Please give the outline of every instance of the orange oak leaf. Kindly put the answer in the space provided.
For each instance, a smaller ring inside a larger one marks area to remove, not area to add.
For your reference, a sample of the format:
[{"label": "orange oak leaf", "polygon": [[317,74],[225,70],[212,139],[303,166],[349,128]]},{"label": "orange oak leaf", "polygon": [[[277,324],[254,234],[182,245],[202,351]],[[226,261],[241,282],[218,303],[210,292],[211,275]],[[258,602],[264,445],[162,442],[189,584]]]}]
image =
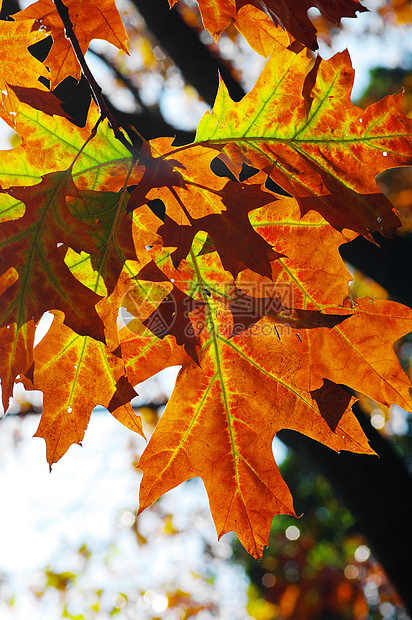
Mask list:
[{"label": "orange oak leaf", "polygon": [[304,53],[296,54],[279,45],[276,53],[271,57],[253,89],[238,103],[231,101],[224,84],[221,82],[213,111],[205,114],[198,127],[196,142],[223,151],[238,173],[243,162],[267,172],[273,180],[298,200],[302,216],[312,209],[317,211],[338,230],[350,229],[366,236],[375,231],[390,237],[400,223],[390,202],[377,188],[375,176],[385,168],[408,164],[412,161],[410,136],[412,131],[412,121],[402,114],[401,97],[390,96],[364,110],[353,105],[350,100],[353,72],[347,52],[336,55],[327,61],[319,59],[308,75],[310,61]]},{"label": "orange oak leaf", "polygon": [[[85,3],[81,0],[65,0],[64,4],[68,8],[71,21],[83,55],[87,50],[92,39],[104,39],[126,53],[128,53],[127,46],[127,36],[120,16],[116,8],[114,0],[89,0]],[[53,44],[45,62],[51,73],[51,85],[52,89],[70,75],[79,80],[81,76],[80,66],[69,41],[66,37],[63,24],[53,0],[40,0],[12,16],[16,21],[32,19],[36,20],[41,30],[45,29],[52,34]]]},{"label": "orange oak leaf", "polygon": [[153,376],[165,368],[187,364],[191,359],[183,347],[178,345],[175,338],[170,335],[166,335],[163,339],[156,338],[152,332],[146,328],[140,320],[136,319],[132,319],[127,325],[120,330],[119,335],[121,350],[129,382],[133,385],[140,383]]},{"label": "orange oak leaf", "polygon": [[[284,254],[282,258],[272,263],[272,280],[276,286],[274,296],[280,297],[283,305],[294,308],[315,310],[334,303],[338,306],[343,303],[349,292],[349,284],[352,278],[339,253],[339,247],[357,236],[354,232],[347,230],[342,233],[334,229],[324,218],[314,211],[310,211],[301,218],[298,202],[292,198],[282,197],[276,204],[276,210],[269,205],[251,213],[251,222],[257,232],[278,252]],[[241,273],[238,279],[238,285],[245,293],[249,293],[252,285],[253,296],[266,296],[270,285],[264,280],[257,278],[249,270]]]},{"label": "orange oak leaf", "polygon": [[[298,430],[334,449],[373,453],[350,408],[352,401],[349,395],[336,399],[340,403],[339,420],[329,418],[329,412],[324,408],[325,400],[317,399],[294,384],[294,377],[300,366],[299,358],[290,352],[276,337],[239,335],[229,340],[220,336],[218,321],[210,312],[205,319],[209,327],[202,332],[203,345],[200,355],[200,367],[191,362],[180,371],[174,392],[138,464],[144,473],[140,491],[140,512],[161,495],[186,479],[198,476],[202,478],[208,494],[212,513],[219,537],[228,531],[235,531],[245,548],[256,558],[261,556],[268,539],[272,519],[275,514],[294,514],[292,499],[273,458],[272,439],[281,428]],[[332,386],[333,390],[342,390],[337,386]]]},{"label": "orange oak leaf", "polygon": [[14,22],[1,21],[0,38],[1,55],[0,60],[0,87],[1,95],[0,116],[10,125],[14,127],[19,106],[19,100],[13,88],[20,86],[36,88],[41,92],[48,89],[37,79],[41,76],[48,79],[49,74],[44,65],[31,55],[27,48],[31,45],[43,39],[47,36],[45,32],[32,32],[34,19],[25,19],[24,21]]},{"label": "orange oak leaf", "polygon": [[[213,2],[206,0],[198,0],[204,26],[216,40],[231,22],[236,20],[237,14],[243,6],[253,5],[261,12],[268,14],[275,24],[280,24],[298,41],[313,50],[317,50],[316,31],[308,15],[308,9],[315,6],[326,19],[335,24],[339,24],[342,17],[356,17],[356,12],[363,12],[368,10],[356,0],[228,0],[217,0]],[[169,4],[172,8],[178,0],[169,0]]]},{"label": "orange oak leaf", "polygon": [[124,362],[103,344],[90,337],[80,336],[64,325],[61,313],[54,313],[55,317],[49,330],[34,350],[34,373],[32,383],[34,388],[42,390],[44,395],[43,413],[35,436],[44,438],[46,442],[48,463],[50,467],[62,457],[72,444],[81,444],[93,409],[97,404],[105,407],[120,421],[134,431],[143,435],[141,419],[135,415],[130,405],[130,399],[137,395],[125,376]]},{"label": "orange oak leaf", "polygon": [[[270,441],[280,428],[291,428],[303,432],[333,448],[372,453],[355,418],[350,411],[351,397],[329,380],[311,393],[295,384],[295,378],[304,364],[278,336],[270,316],[258,318],[255,330],[248,330],[233,336],[237,310],[231,307],[228,286],[235,284],[222,267],[216,252],[200,255],[196,252],[203,246],[203,239],[195,239],[188,259],[182,262],[179,269],[174,268],[168,251],[154,248],[150,251],[158,267],[150,263],[143,269],[143,275],[159,282],[173,279],[175,285],[202,297],[205,306],[197,311],[196,330],[202,346],[199,355],[199,368],[191,361],[184,363],[171,399],[139,464],[144,473],[141,491],[141,510],[166,491],[188,478],[201,476],[208,492],[213,516],[219,535],[230,530],[235,530],[241,541],[253,555],[260,556],[267,539],[273,514],[282,512],[293,514],[291,499],[273,460]],[[345,237],[336,232],[334,252]],[[145,359],[151,360],[151,342],[145,348]],[[266,285],[274,290],[276,284],[266,279]],[[262,418],[262,409],[273,414]],[[289,228],[296,223],[290,217]],[[322,220],[318,214],[314,214],[315,220]]]},{"label": "orange oak leaf", "polygon": [[347,298],[343,307],[330,308],[328,312],[343,314],[347,312],[350,317],[332,329],[299,330],[299,339],[294,331],[282,338],[283,344],[299,355],[303,363],[295,378],[297,385],[312,390],[319,388],[322,384],[324,378],[347,385],[358,392],[365,394],[386,406],[397,404],[408,411],[412,409],[411,396],[411,387],[409,379],[399,363],[392,346],[396,340],[412,331],[412,310],[396,302],[366,298],[353,300]]}]

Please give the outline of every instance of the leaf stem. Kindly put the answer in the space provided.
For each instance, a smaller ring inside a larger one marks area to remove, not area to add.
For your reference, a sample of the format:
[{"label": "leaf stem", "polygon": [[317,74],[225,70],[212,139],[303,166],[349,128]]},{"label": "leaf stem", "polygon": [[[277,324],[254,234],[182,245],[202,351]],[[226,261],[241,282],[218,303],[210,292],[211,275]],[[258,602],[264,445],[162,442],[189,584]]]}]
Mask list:
[{"label": "leaf stem", "polygon": [[91,89],[92,95],[99,108],[102,119],[106,118],[115,136],[130,152],[135,160],[139,159],[139,152],[137,148],[129,142],[121,131],[117,120],[109,109],[104,99],[101,87],[95,79],[88,66],[74,30],[73,25],[70,18],[68,9],[62,0],[53,0],[64,26],[66,38],[69,40],[78,61]]}]

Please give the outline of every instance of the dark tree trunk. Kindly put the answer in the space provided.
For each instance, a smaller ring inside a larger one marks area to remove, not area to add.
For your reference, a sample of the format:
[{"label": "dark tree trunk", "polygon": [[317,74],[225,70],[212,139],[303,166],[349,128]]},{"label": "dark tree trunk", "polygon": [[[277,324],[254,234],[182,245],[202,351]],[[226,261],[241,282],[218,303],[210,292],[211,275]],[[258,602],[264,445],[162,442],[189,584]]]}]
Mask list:
[{"label": "dark tree trunk", "polygon": [[158,41],[163,50],[169,55],[180,70],[185,80],[194,87],[202,98],[211,106],[213,105],[218,85],[218,72],[222,77],[232,98],[238,102],[245,94],[243,88],[232,76],[226,65],[218,57],[214,56],[200,40],[196,32],[181,19],[176,7],[170,10],[167,0],[131,0],[144,19],[148,28]]}]

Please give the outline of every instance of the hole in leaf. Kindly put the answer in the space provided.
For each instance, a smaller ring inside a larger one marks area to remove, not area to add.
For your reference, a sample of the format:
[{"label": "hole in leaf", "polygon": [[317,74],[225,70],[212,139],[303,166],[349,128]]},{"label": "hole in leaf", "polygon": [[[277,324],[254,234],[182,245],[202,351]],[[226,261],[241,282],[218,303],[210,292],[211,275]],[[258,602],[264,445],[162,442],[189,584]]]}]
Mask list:
[{"label": "hole in leaf", "polygon": [[31,55],[35,58],[41,62],[45,61],[51,49],[53,42],[52,36],[49,36],[44,39],[35,43],[27,48]]},{"label": "hole in leaf", "polygon": [[[20,101],[27,103],[32,107],[50,114],[58,114],[64,117],[64,111],[68,116],[70,121],[78,127],[83,127],[86,125],[88,113],[91,101],[91,95],[90,88],[86,79],[83,75],[78,83],[71,75],[64,80],[52,91],[48,93],[34,89],[17,86],[12,87]],[[50,87],[50,81],[42,75],[37,80],[49,89]],[[61,106],[62,113],[60,114],[59,105]]]},{"label": "hole in leaf", "polygon": [[248,165],[244,163],[242,166],[242,169],[239,175],[239,179],[241,183],[242,182],[253,176],[260,171],[256,168]]},{"label": "hole in leaf", "polygon": [[45,86],[46,86],[46,88],[50,89],[50,80],[49,80],[45,77],[44,76],[40,76],[38,79],[39,82]]},{"label": "hole in leaf", "polygon": [[59,84],[52,92],[62,103],[62,107],[69,115],[73,119],[73,123],[82,128],[86,125],[88,113],[91,102],[91,92],[86,78],[82,76],[79,82],[71,76],[69,76]]},{"label": "hole in leaf", "polygon": [[271,191],[280,195],[288,197],[292,197],[292,195],[285,190],[279,185],[275,182],[269,177],[266,180],[265,184],[265,188]]},{"label": "hole in leaf", "polygon": [[211,162],[210,167],[214,174],[219,177],[226,177],[233,181],[237,182],[236,178],[225,163],[217,157]]},{"label": "hole in leaf", "polygon": [[161,200],[156,198],[147,202],[148,205],[152,212],[160,219],[164,222],[165,220],[166,208],[164,202]]}]

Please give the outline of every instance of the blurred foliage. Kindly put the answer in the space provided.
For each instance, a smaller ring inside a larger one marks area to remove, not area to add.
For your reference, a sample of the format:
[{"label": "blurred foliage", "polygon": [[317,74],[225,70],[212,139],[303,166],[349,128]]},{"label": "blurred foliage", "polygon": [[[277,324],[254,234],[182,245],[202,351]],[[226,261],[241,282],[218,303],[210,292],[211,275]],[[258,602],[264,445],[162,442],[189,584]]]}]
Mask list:
[{"label": "blurred foliage", "polygon": [[411,0],[387,0],[380,9],[379,11],[385,20],[394,24],[408,24],[412,23],[412,5]]},{"label": "blurred foliage", "polygon": [[250,558],[238,543],[235,547],[235,557],[242,561],[251,580],[248,609],[249,616],[257,620],[356,620],[407,619],[401,603],[383,570],[373,557],[364,539],[356,533],[352,516],[338,500],[334,491],[325,479],[309,470],[303,471],[297,457],[291,452],[280,468],[283,476],[292,489],[297,514],[301,514],[302,518],[298,520],[291,517],[278,517],[273,522],[269,547],[265,551],[262,561],[257,562]]}]

